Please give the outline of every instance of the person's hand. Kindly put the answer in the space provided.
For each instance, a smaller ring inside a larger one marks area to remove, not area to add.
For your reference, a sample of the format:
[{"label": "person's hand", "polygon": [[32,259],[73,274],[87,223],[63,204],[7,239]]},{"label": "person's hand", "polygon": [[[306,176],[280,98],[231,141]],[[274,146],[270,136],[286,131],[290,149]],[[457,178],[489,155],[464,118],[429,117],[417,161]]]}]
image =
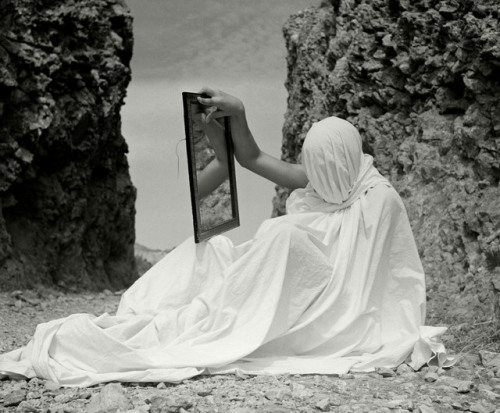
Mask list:
[{"label": "person's hand", "polygon": [[199,97],[198,100],[201,104],[211,107],[206,116],[205,121],[208,124],[214,119],[226,116],[231,116],[244,115],[244,105],[239,99],[220,90],[205,87],[199,92],[208,96],[207,98]]}]

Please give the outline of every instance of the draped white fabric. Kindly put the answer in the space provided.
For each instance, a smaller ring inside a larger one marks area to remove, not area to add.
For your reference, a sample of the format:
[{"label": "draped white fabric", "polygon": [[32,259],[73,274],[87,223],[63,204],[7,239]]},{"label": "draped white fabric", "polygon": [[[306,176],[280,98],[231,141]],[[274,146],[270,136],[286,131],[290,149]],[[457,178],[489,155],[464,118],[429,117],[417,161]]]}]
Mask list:
[{"label": "draped white fabric", "polygon": [[0,356],[0,371],[50,379],[68,386],[86,386],[105,381],[177,381],[203,373],[223,373],[238,369],[252,373],[344,373],[348,371],[369,371],[376,367],[395,367],[412,354],[412,366],[417,368],[432,359],[441,366],[451,362],[436,338],[444,329],[423,326],[425,314],[425,285],[423,272],[404,207],[397,193],[372,165],[372,157],[362,154],[360,137],[352,125],[337,118],[328,118],[314,125],[306,138],[303,149],[303,163],[310,182],[306,189],[294,191],[287,204],[288,215],[265,221],[252,240],[235,247],[224,235],[196,245],[190,238],[169,254],[123,294],[116,316],[79,314],[39,325],[31,342],[26,347]]}]

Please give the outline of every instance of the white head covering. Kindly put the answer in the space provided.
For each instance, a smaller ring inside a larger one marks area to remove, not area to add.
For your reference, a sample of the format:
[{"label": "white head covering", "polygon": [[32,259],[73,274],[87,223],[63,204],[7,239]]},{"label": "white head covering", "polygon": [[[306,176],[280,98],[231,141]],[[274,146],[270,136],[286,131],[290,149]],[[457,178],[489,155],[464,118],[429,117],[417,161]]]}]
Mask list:
[{"label": "white head covering", "polygon": [[383,184],[390,186],[389,182],[379,173],[373,165],[373,158],[369,155],[363,154],[361,138],[356,128],[345,120],[335,117],[330,117],[313,124],[306,137],[302,150],[302,161],[309,183],[306,188],[297,190],[292,193],[287,202],[287,213],[322,211],[331,212],[348,207],[370,188],[378,184]]}]

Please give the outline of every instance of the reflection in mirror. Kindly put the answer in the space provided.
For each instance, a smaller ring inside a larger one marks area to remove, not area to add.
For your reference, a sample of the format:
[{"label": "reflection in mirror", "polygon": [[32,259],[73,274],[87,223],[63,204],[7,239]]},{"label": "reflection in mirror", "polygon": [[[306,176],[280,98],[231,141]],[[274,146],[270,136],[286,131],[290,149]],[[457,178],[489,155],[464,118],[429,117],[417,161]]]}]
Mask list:
[{"label": "reflection in mirror", "polygon": [[191,194],[195,235],[195,241],[199,242],[212,236],[239,226],[239,221],[233,156],[228,118],[213,120],[208,125],[204,124],[203,119],[210,109],[198,103],[197,98],[198,94],[183,92],[185,123]]}]

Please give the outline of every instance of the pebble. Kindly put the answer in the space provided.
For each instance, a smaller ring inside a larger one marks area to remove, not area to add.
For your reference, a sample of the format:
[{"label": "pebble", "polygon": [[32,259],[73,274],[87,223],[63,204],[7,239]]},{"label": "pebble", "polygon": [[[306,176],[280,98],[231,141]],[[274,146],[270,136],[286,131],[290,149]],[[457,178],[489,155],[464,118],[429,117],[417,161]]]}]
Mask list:
[{"label": "pebble", "polygon": [[127,410],[133,407],[128,398],[125,390],[120,383],[109,383],[102,388],[100,392],[92,397],[87,407],[87,413],[92,413],[121,410]]},{"label": "pebble", "polygon": [[236,370],[235,375],[239,380],[245,380],[249,379],[250,376],[244,373],[239,370]]},{"label": "pebble", "polygon": [[265,397],[269,400],[276,400],[281,401],[285,399],[288,399],[292,397],[292,393],[287,389],[286,390],[282,389],[272,389],[265,392]]},{"label": "pebble", "polygon": [[172,397],[156,396],[151,399],[150,413],[161,413],[165,412],[172,413],[179,413],[181,408],[186,410],[190,409],[193,405],[192,401],[179,397]]},{"label": "pebble", "polygon": [[376,373],[385,378],[391,377],[395,377],[396,375],[395,371],[394,371],[391,369],[383,367],[376,369]]},{"label": "pebble", "polygon": [[469,393],[472,388],[472,382],[470,381],[462,381],[458,384],[457,391],[460,393]]},{"label": "pebble", "polygon": [[493,400],[500,399],[500,394],[498,393],[496,393],[490,390],[484,389],[479,389],[479,395],[490,400]]},{"label": "pebble", "polygon": [[325,412],[330,410],[330,400],[328,397],[322,399],[315,404],[315,407],[321,411]]},{"label": "pebble", "polygon": [[417,409],[416,408],[416,413],[437,413],[435,410],[430,407],[426,405],[419,405]]},{"label": "pebble", "polygon": [[413,374],[414,372],[413,368],[408,365],[409,364],[403,363],[396,369],[396,373],[399,375],[402,375]]},{"label": "pebble", "polygon": [[493,352],[485,350],[479,350],[479,355],[481,362],[484,367],[491,368],[495,368],[499,369],[500,367],[500,353]]},{"label": "pebble", "polygon": [[32,402],[24,401],[18,405],[18,406],[16,410],[19,411],[21,411],[23,413],[38,413],[40,410],[38,405],[33,405]]},{"label": "pebble", "polygon": [[6,407],[16,406],[26,399],[27,394],[27,390],[14,390],[4,396],[3,405]]},{"label": "pebble", "polygon": [[302,384],[298,383],[292,383],[290,387],[291,389],[292,397],[300,400],[304,400],[311,397],[313,393],[312,391],[306,388],[307,387]]},{"label": "pebble", "polygon": [[196,394],[201,397],[205,397],[213,393],[213,389],[214,388],[206,386],[208,387],[199,387],[195,389]]},{"label": "pebble", "polygon": [[494,408],[488,408],[479,403],[474,403],[470,405],[469,410],[470,412],[475,413],[490,413],[494,411]]},{"label": "pebble", "polygon": [[437,373],[433,372],[429,372],[424,376],[424,380],[431,383],[437,381],[438,377],[439,377]]},{"label": "pebble", "polygon": [[462,405],[463,404],[455,401],[451,403],[450,402],[450,406],[455,410],[460,411],[464,411],[468,409]]}]

